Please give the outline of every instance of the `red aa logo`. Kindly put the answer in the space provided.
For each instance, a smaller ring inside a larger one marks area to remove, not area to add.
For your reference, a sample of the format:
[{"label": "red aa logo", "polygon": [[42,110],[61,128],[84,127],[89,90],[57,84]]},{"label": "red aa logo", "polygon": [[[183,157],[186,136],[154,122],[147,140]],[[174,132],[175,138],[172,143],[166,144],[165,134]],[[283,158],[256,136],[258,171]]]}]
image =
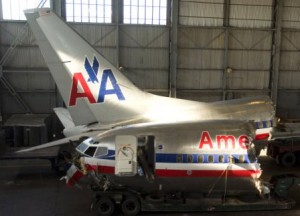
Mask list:
[{"label": "red aa logo", "polygon": [[[116,95],[119,100],[126,100],[121,90],[111,69],[105,69],[102,74],[101,81],[99,88],[98,94],[98,98],[94,97],[93,93],[89,87],[88,82],[97,83],[99,82],[97,77],[99,68],[99,63],[96,57],[94,57],[93,64],[92,66],[86,56],[84,66],[89,77],[87,81],[84,78],[82,72],[77,72],[73,74],[72,84],[70,97],[69,102],[69,106],[75,106],[78,98],[86,98],[91,103],[104,103],[106,95]],[[108,83],[113,87],[108,89]],[[78,87],[81,86],[81,88]]]}]

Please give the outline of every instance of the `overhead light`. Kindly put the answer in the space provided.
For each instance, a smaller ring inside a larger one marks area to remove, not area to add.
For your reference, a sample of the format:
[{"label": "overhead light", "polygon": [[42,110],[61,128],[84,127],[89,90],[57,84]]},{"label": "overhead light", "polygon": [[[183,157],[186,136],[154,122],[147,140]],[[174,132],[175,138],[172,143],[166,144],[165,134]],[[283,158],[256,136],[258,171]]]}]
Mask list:
[{"label": "overhead light", "polygon": [[226,70],[227,73],[232,73],[233,70],[231,69],[233,68],[227,67]]}]

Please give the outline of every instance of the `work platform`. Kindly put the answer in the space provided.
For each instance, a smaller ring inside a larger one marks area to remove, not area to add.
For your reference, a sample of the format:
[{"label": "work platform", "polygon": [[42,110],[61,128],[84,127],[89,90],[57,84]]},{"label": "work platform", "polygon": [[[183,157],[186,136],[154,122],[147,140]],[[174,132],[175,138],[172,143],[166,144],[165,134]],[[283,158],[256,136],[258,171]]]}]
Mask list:
[{"label": "work platform", "polygon": [[27,148],[9,148],[4,154],[0,155],[0,160],[15,160],[42,159],[49,160],[51,163],[51,167],[54,169],[56,169],[58,165],[60,152],[60,148],[58,145],[57,147],[53,147],[51,148],[38,150],[30,152],[26,152],[18,153],[18,151],[25,149]]}]

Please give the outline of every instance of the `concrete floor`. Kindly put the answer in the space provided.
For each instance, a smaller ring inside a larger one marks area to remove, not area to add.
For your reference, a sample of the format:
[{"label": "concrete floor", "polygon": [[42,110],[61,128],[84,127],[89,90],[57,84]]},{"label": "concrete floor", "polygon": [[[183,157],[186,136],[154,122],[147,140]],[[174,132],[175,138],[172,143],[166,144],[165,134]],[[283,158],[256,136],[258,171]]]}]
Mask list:
[{"label": "concrete floor", "polygon": [[[77,216],[86,215],[84,216],[96,215],[89,210],[92,199],[92,193],[88,190],[81,190],[77,188],[69,188],[65,186],[64,181],[59,181],[60,176],[51,170],[50,165],[47,161],[33,160],[23,160],[21,161],[0,161],[0,215],[7,216],[42,216],[63,216],[68,215]],[[246,212],[221,212],[199,213],[168,213],[168,215],[179,216],[197,215],[222,216],[226,215],[235,216],[249,216],[255,214],[255,216],[291,216],[300,215],[300,186],[294,186],[290,192],[290,197],[297,201],[297,205],[293,210]],[[264,171],[262,178],[268,181],[270,176],[275,174],[292,173],[296,174],[300,177],[300,167],[286,168],[277,166],[272,159],[265,157],[260,157],[261,166]],[[165,213],[144,213],[141,215],[166,215]],[[116,215],[122,215],[117,212]]]}]

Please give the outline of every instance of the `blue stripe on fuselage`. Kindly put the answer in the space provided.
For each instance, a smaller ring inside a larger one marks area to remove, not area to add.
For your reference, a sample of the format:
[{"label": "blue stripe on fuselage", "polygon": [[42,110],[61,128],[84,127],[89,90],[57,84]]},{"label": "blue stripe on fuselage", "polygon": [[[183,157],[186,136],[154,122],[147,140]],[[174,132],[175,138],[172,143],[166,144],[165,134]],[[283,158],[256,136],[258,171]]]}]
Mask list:
[{"label": "blue stripe on fuselage", "polygon": [[255,122],[255,125],[256,129],[260,129],[272,127],[273,125],[273,120],[265,120],[267,121],[263,121]]}]

